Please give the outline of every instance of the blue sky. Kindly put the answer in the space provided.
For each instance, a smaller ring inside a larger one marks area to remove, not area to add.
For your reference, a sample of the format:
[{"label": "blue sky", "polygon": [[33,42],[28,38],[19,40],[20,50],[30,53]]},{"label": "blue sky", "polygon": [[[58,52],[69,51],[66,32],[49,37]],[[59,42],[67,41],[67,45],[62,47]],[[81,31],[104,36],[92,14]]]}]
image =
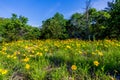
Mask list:
[{"label": "blue sky", "polygon": [[[43,20],[47,20],[46,19],[51,17],[57,12],[59,12],[64,15],[65,18],[69,18],[73,13],[78,12],[83,12],[85,7],[85,1],[87,0],[0,0],[0,17],[11,17],[11,16],[12,13],[16,13],[18,15],[22,15],[28,18],[29,18],[28,24],[35,26],[39,26],[41,25]],[[107,6],[107,2],[113,0],[92,0],[92,7],[94,7],[99,10],[103,9]]]}]

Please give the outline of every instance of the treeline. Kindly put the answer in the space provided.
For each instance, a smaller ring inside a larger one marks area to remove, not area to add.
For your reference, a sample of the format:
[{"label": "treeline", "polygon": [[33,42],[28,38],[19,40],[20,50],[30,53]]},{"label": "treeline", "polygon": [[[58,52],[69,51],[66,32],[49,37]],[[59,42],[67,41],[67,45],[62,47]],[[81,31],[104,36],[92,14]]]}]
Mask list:
[{"label": "treeline", "polygon": [[23,16],[19,16],[19,18],[16,14],[12,14],[12,17],[10,18],[0,18],[0,42],[6,41],[5,42],[20,40],[36,39],[39,39],[40,34],[40,30],[38,28],[30,26],[31,25],[27,25],[28,18],[27,18]]},{"label": "treeline", "polygon": [[104,38],[113,39],[120,39],[120,2],[118,1],[114,2],[110,2],[108,3],[108,7],[104,10],[98,11],[94,8],[90,8],[87,13],[90,15],[88,16],[86,16],[86,12],[84,13],[75,13],[69,18],[71,19],[65,19],[63,15],[59,13],[57,13],[52,17],[42,22],[42,26],[38,28],[39,27],[35,27],[28,25],[27,24],[28,18],[27,18],[23,16],[17,16],[16,14],[12,14],[12,17],[10,18],[0,18],[0,39],[1,43],[3,41],[24,40],[33,39],[62,39],[77,38],[85,40],[91,39],[89,40],[98,39],[106,39]]}]

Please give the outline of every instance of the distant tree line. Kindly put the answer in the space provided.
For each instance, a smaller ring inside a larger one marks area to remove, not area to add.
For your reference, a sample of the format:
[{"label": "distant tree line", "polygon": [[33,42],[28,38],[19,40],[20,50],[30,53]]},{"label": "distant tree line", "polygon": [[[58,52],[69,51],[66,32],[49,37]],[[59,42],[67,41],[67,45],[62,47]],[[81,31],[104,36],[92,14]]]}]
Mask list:
[{"label": "distant tree line", "polygon": [[19,16],[19,18],[16,14],[12,14],[12,17],[10,18],[0,18],[0,42],[6,41],[5,42],[13,41],[22,40],[35,39],[39,39],[40,34],[40,30],[38,28],[30,26],[31,25],[27,25],[28,18],[27,18],[23,16]]},{"label": "distant tree line", "polygon": [[[94,8],[91,8],[88,10],[89,18],[87,22],[87,23],[86,22],[86,12],[84,13],[75,13],[69,18],[71,19],[65,19],[63,15],[59,13],[57,13],[52,17],[42,22],[42,26],[38,28],[39,27],[35,27],[28,25],[27,24],[28,18],[27,18],[23,16],[17,16],[16,14],[12,14],[12,17],[10,18],[0,18],[0,39],[1,43],[3,41],[24,40],[33,39],[64,39],[77,38],[85,40],[91,39],[89,40],[100,39],[106,39],[104,38],[111,39],[120,39],[120,2],[119,0],[115,2],[108,2],[108,7],[103,10],[98,11]],[[86,24],[88,25],[86,26]]]}]

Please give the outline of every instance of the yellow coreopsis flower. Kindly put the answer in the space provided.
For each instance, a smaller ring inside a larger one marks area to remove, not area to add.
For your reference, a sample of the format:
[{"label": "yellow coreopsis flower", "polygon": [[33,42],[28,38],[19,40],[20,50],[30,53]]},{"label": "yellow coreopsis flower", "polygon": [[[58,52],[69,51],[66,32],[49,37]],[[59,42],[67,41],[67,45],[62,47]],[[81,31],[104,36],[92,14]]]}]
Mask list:
[{"label": "yellow coreopsis flower", "polygon": [[72,65],[71,68],[72,70],[76,70],[77,68],[77,66],[76,65]]},{"label": "yellow coreopsis flower", "polygon": [[6,51],[7,49],[8,48],[4,47],[3,46],[2,51]]},{"label": "yellow coreopsis flower", "polygon": [[99,63],[98,61],[94,61],[93,63],[96,67],[97,65],[98,67]]},{"label": "yellow coreopsis flower", "polygon": [[8,55],[7,54],[7,58],[10,58],[12,56]]},{"label": "yellow coreopsis flower", "polygon": [[28,64],[26,64],[25,67],[26,69],[30,69],[30,65]]},{"label": "yellow coreopsis flower", "polygon": [[68,44],[66,47],[66,48],[70,49],[71,48]]},{"label": "yellow coreopsis flower", "polygon": [[8,70],[2,70],[2,74],[5,75],[3,74],[7,74]]},{"label": "yellow coreopsis flower", "polygon": [[82,51],[79,51],[80,54],[82,54]]},{"label": "yellow coreopsis flower", "polygon": [[25,49],[28,49],[28,46],[26,44]]},{"label": "yellow coreopsis flower", "polygon": [[6,52],[2,51],[2,53],[3,55],[8,54]]},{"label": "yellow coreopsis flower", "polygon": [[34,57],[36,55],[29,55],[30,57]]},{"label": "yellow coreopsis flower", "polygon": [[41,56],[43,56],[43,54],[39,52],[38,51],[36,55]]},{"label": "yellow coreopsis flower", "polygon": [[19,51],[15,51],[13,55],[16,55],[21,53]]},{"label": "yellow coreopsis flower", "polygon": [[2,69],[0,69],[0,74],[2,71]]},{"label": "yellow coreopsis flower", "polygon": [[16,59],[18,57],[14,56],[13,59]]},{"label": "yellow coreopsis flower", "polygon": [[34,53],[36,51],[33,50],[30,52]]},{"label": "yellow coreopsis flower", "polygon": [[48,50],[46,47],[45,51],[47,52]]},{"label": "yellow coreopsis flower", "polygon": [[27,62],[31,59],[27,57],[24,59],[22,60],[25,62]]},{"label": "yellow coreopsis flower", "polygon": [[103,53],[102,52],[98,52],[98,55],[103,56]]},{"label": "yellow coreopsis flower", "polygon": [[2,69],[0,69],[0,73],[3,75],[7,74],[8,70]]},{"label": "yellow coreopsis flower", "polygon": [[93,52],[92,51],[92,55],[95,55],[97,53]]}]

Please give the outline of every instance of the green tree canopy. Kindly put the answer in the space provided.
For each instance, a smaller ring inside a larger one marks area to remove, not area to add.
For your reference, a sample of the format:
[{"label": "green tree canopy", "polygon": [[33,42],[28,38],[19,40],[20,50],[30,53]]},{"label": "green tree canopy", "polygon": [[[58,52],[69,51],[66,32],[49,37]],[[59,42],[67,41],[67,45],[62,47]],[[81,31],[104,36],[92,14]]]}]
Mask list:
[{"label": "green tree canopy", "polygon": [[118,0],[115,1],[117,2],[109,2],[108,5],[107,11],[108,11],[111,16],[111,17],[108,22],[108,27],[109,25],[108,29],[109,31],[108,36],[111,38],[118,38],[116,39],[120,38],[120,14],[119,16],[120,12],[120,1]]},{"label": "green tree canopy", "polygon": [[0,42],[5,41],[21,40],[24,39],[38,39],[40,35],[40,31],[39,28],[34,27],[27,25],[28,18],[27,18],[23,16],[19,16],[19,18],[16,14],[12,14],[12,17],[10,18],[0,18]]},{"label": "green tree canopy", "polygon": [[48,19],[45,21],[43,21],[43,22],[41,30],[41,38],[45,38],[45,39],[49,38],[56,39],[63,39],[67,38],[66,29],[65,28],[66,24],[66,20],[65,20],[63,15],[59,13],[56,13],[53,17]]}]

